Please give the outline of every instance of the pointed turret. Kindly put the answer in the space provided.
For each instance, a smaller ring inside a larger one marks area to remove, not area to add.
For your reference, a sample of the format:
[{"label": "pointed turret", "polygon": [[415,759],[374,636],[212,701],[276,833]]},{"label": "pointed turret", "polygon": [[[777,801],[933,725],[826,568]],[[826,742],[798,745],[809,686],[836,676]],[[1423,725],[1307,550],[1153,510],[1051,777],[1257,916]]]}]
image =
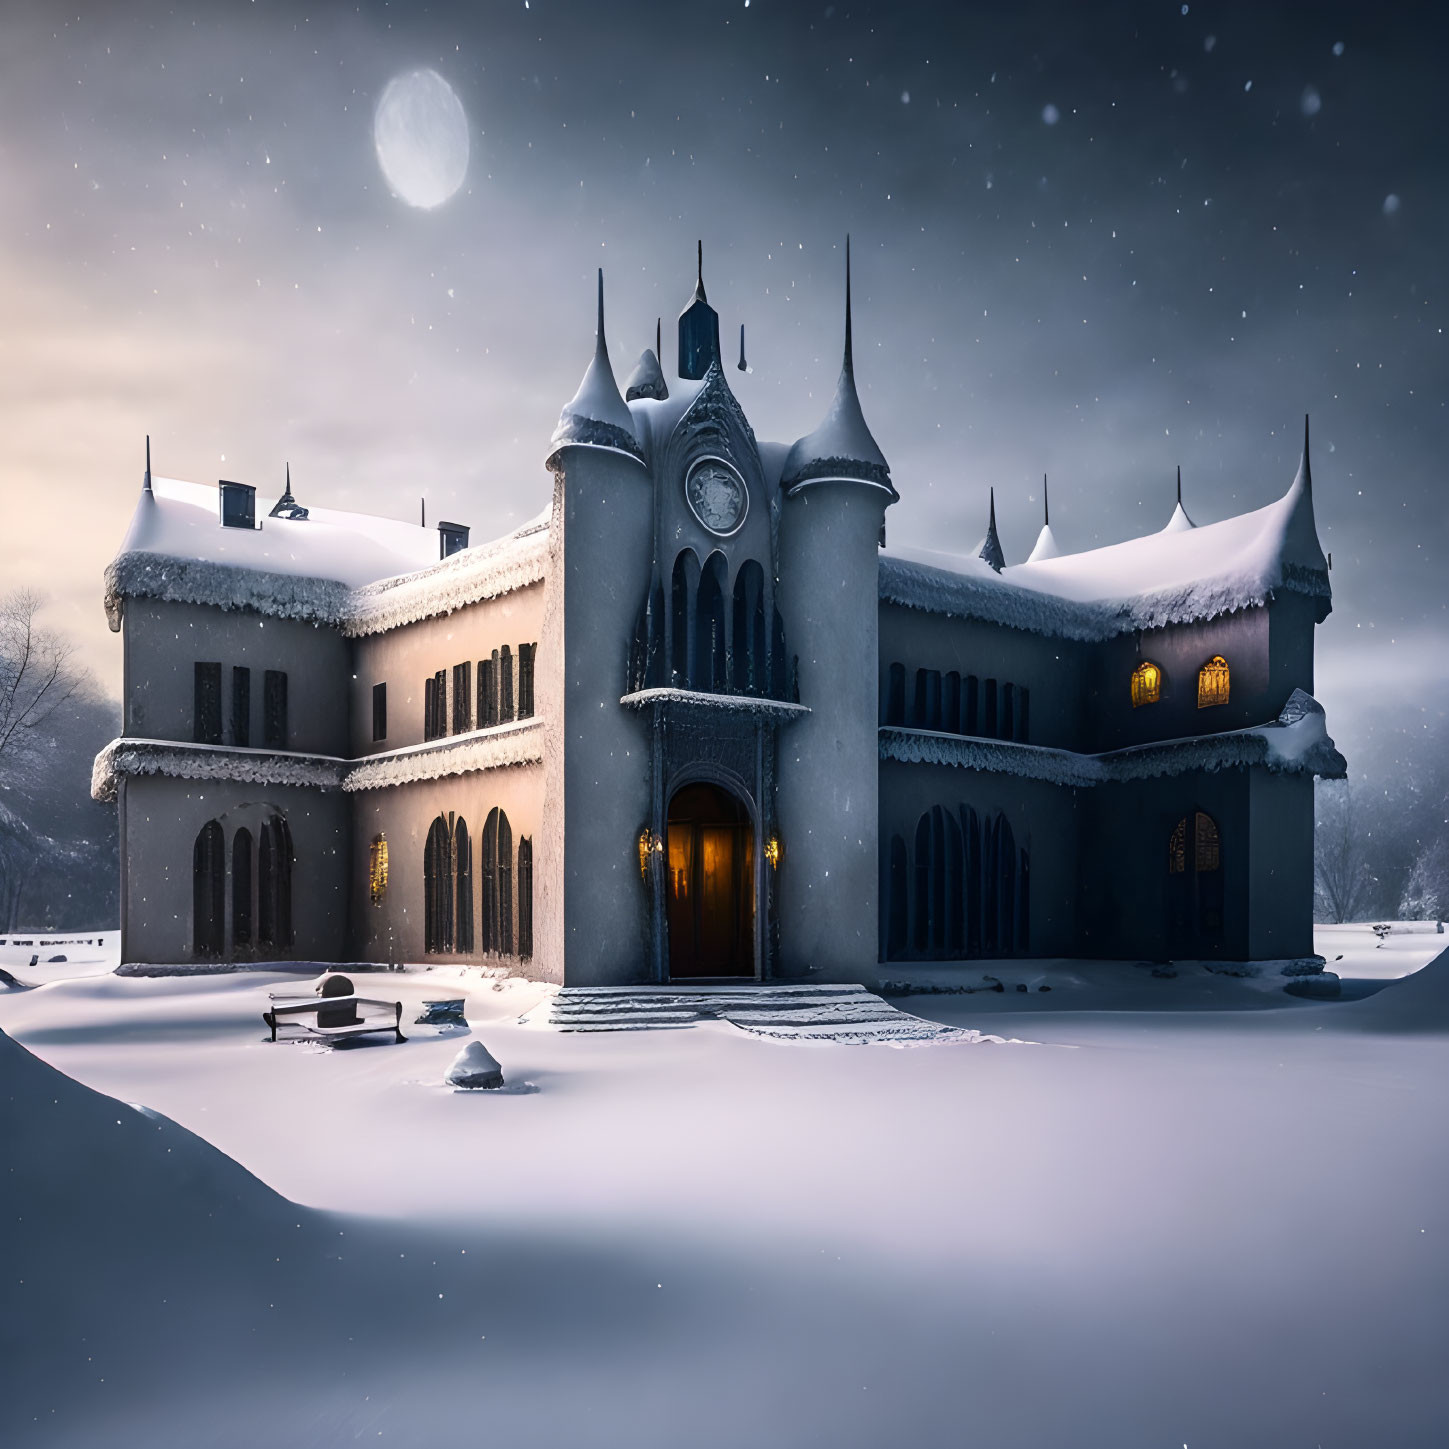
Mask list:
[{"label": "pointed turret", "polygon": [[1047,475],[1043,474],[1043,485],[1044,523],[1035,545],[1026,562],[1034,562],[1057,557],[1062,553],[1050,527],[1049,514],[1049,503],[1047,489]]},{"label": "pointed turret", "polygon": [[1309,419],[1305,414],[1304,446],[1299,468],[1283,502],[1289,505],[1284,527],[1281,557],[1285,567],[1304,569],[1321,574],[1327,582],[1327,561],[1317,534],[1313,500],[1309,443]]},{"label": "pointed turret", "polygon": [[641,455],[631,415],[618,389],[608,355],[605,331],[602,269],[599,269],[595,354],[574,397],[564,408],[551,440],[554,448],[570,444],[616,449],[637,457]]},{"label": "pointed turret", "polygon": [[143,478],[143,493],[150,495],[153,494],[151,471],[150,444],[149,434],[147,435],[145,448],[146,458],[145,472]]},{"label": "pointed turret", "polygon": [[626,383],[625,400],[631,402],[638,398],[661,400],[668,399],[669,393],[658,356],[655,351],[645,348]]},{"label": "pointed turret", "polygon": [[1004,554],[998,537],[994,506],[994,486],[990,491],[990,504],[988,530],[974,552],[995,571],[999,573],[1005,566]]},{"label": "pointed turret", "polygon": [[678,322],[678,365],[680,378],[694,380],[703,379],[711,364],[722,366],[718,313],[707,302],[702,273],[702,239],[698,244],[698,264],[696,288],[690,302],[680,314]]},{"label": "pointed turret", "polygon": [[1182,503],[1181,466],[1177,466],[1176,506],[1168,524],[1164,527],[1163,532],[1177,532],[1195,528],[1196,524],[1186,513]]},{"label": "pointed turret", "polygon": [[285,518],[294,521],[305,521],[308,517],[308,510],[298,505],[292,493],[290,481],[290,466],[287,462],[286,467],[284,492],[270,511],[269,516],[276,518]]},{"label": "pointed turret", "polygon": [[847,236],[846,253],[845,326],[842,370],[830,409],[819,427],[793,444],[783,467],[781,485],[789,495],[805,485],[821,482],[856,481],[883,488],[894,502],[898,497],[889,477],[889,466],[864,420],[854,380],[849,240]]},{"label": "pointed turret", "polygon": [[737,365],[738,369],[743,372],[748,370],[746,358],[745,341],[745,325],[741,322],[740,329],[740,339],[739,360]]}]

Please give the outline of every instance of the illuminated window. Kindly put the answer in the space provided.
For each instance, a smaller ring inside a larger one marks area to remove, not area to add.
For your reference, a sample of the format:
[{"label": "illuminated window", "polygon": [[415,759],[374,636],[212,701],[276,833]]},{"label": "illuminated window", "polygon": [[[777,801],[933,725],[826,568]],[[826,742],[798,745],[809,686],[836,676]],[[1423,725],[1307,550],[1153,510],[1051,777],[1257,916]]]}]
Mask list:
[{"label": "illuminated window", "polygon": [[1173,828],[1169,842],[1169,874],[1185,874],[1187,867],[1187,820],[1183,817]]},{"label": "illuminated window", "polygon": [[1159,666],[1149,661],[1142,661],[1131,675],[1131,699],[1134,708],[1158,702],[1160,698],[1162,675]]},{"label": "illuminated window", "polygon": [[1230,674],[1228,664],[1222,656],[1216,654],[1200,669],[1198,685],[1198,708],[1227,704],[1229,699]]},{"label": "illuminated window", "polygon": [[381,905],[388,884],[389,862],[388,845],[384,836],[379,835],[371,841],[369,853],[369,879],[371,900],[374,905]]}]

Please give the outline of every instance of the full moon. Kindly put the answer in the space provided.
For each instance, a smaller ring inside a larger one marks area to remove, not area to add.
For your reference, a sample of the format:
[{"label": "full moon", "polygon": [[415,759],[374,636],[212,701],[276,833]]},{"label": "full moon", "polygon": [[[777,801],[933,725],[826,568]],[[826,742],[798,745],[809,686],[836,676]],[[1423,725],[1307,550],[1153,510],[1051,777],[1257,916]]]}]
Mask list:
[{"label": "full moon", "polygon": [[470,153],[468,121],[460,100],[444,78],[431,69],[420,69],[395,76],[385,88],[375,111],[374,138],[378,161],[392,192],[409,205],[427,210],[438,206],[454,195],[465,179]]}]

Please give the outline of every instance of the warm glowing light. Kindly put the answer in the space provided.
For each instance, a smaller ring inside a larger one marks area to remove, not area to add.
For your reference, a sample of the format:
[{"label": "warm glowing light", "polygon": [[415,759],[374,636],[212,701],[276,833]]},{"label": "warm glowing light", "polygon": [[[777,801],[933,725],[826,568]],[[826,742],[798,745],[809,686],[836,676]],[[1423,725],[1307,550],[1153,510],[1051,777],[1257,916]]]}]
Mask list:
[{"label": "warm glowing light", "polygon": [[649,828],[645,827],[641,832],[638,838],[638,855],[641,879],[647,879],[648,868],[650,856],[655,847],[653,835]]},{"label": "warm glowing light", "polygon": [[1215,655],[1200,670],[1198,685],[1198,708],[1227,704],[1229,699],[1230,677],[1229,667],[1223,656]]},{"label": "warm glowing light", "polygon": [[1162,675],[1160,667],[1150,661],[1142,661],[1133,672],[1131,678],[1131,699],[1134,708],[1158,702],[1160,698]]},{"label": "warm glowing light", "polygon": [[384,836],[379,835],[370,843],[369,856],[369,879],[371,903],[376,906],[381,904],[387,889],[389,870],[389,857],[388,844]]},{"label": "warm glowing light", "polygon": [[777,834],[771,834],[765,844],[765,857],[772,868],[778,868],[782,855],[782,844]]}]

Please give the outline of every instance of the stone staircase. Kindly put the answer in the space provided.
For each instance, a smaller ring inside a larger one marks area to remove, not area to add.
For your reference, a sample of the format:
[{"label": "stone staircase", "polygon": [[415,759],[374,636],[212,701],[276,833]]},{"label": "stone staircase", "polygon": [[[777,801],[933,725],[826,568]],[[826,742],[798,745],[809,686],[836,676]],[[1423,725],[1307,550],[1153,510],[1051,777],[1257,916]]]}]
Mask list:
[{"label": "stone staircase", "polygon": [[912,1045],[948,1042],[966,1043],[1002,1040],[975,1031],[942,1025],[905,1013],[862,987],[846,984],[747,984],[737,985],[605,987],[564,987],[552,999],[549,1024],[562,1031],[611,1031],[677,1029],[712,1020],[723,1020],[751,1034],[779,1040],[856,1044]]}]

